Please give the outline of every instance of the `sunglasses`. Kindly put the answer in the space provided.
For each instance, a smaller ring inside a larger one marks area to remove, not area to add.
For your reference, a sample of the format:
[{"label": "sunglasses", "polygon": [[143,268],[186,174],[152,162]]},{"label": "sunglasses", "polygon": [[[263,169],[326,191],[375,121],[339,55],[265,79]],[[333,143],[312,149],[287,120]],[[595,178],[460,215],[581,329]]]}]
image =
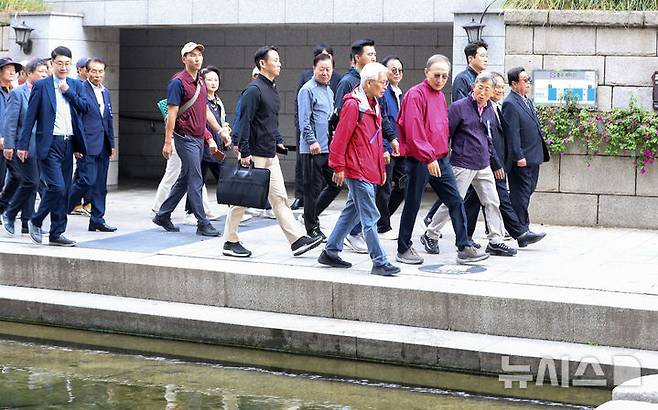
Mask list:
[{"label": "sunglasses", "polygon": [[392,74],[396,75],[401,74],[403,74],[404,70],[405,69],[399,68],[401,69],[396,68],[392,68],[391,70]]},{"label": "sunglasses", "polygon": [[449,78],[449,74],[447,73],[432,73],[432,76],[436,79],[441,79],[446,80]]},{"label": "sunglasses", "polygon": [[525,79],[519,79],[519,82],[524,82],[530,84],[532,83],[532,79],[533,78],[529,77]]}]

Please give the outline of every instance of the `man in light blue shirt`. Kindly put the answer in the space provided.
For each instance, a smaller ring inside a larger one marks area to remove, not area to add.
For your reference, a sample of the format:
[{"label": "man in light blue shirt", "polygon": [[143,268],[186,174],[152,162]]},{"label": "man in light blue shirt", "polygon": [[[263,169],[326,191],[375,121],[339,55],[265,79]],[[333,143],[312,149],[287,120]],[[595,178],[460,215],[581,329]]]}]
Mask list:
[{"label": "man in light blue shirt", "polygon": [[[342,189],[332,181],[333,170],[328,166],[329,146],[329,132],[328,121],[334,109],[334,95],[329,85],[333,70],[332,58],[326,54],[318,54],[314,60],[313,77],[301,87],[297,99],[299,118],[299,128],[301,133],[299,152],[302,158],[304,181],[304,223],[308,235],[312,237],[326,237],[321,231],[318,216],[335,198]],[[325,189],[321,188],[326,183]]]}]

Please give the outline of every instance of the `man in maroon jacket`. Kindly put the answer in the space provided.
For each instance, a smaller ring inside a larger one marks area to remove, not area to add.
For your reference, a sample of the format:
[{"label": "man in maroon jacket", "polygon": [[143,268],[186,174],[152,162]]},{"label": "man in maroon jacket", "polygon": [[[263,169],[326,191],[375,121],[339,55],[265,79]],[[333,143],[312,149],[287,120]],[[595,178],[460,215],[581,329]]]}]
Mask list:
[{"label": "man in maroon jacket", "polygon": [[345,182],[349,189],[347,202],[327,241],[325,249],[318,259],[319,263],[330,266],[349,268],[351,264],[341,259],[338,255],[343,249],[343,240],[360,221],[370,257],[374,263],[370,274],[385,276],[393,276],[401,270],[390,264],[380,244],[377,231],[377,222],[380,216],[375,201],[377,186],[383,184],[386,178],[383,150],[382,127],[382,116],[377,99],[382,97],[388,84],[386,67],[378,63],[368,63],[361,71],[360,86],[344,97],[339,123],[330,146],[329,164],[334,170],[333,180],[339,187]]},{"label": "man in maroon jacket", "polygon": [[489,254],[479,251],[467,237],[467,222],[462,198],[457,189],[456,181],[447,155],[449,150],[449,136],[447,104],[442,90],[448,79],[451,66],[448,58],[437,54],[428,59],[425,70],[426,79],[421,83],[413,87],[406,93],[398,116],[399,138],[401,155],[407,157],[408,186],[399,230],[397,261],[408,264],[422,264],[425,260],[413,249],[411,238],[425,186],[429,182],[432,188],[448,208],[452,223],[456,236],[456,245],[458,249],[457,263],[466,263],[478,261],[488,258]]}]

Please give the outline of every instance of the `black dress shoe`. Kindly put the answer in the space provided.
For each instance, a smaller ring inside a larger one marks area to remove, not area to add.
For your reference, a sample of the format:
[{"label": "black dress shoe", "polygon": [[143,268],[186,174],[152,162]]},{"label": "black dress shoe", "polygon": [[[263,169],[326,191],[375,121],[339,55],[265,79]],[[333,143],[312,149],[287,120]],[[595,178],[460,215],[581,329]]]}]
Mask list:
[{"label": "black dress shoe", "polygon": [[113,232],[117,230],[117,228],[112,226],[107,225],[106,223],[98,224],[92,224],[90,223],[88,227],[88,231],[92,231],[92,232],[96,231],[103,232]]},{"label": "black dress shoe", "polygon": [[159,217],[157,214],[152,220],[152,222],[159,226],[160,226],[169,232],[179,232],[180,230],[179,228],[172,223],[170,218]]},{"label": "black dress shoe", "polygon": [[348,262],[343,260],[338,256],[330,256],[327,252],[323,250],[321,254],[318,258],[318,262],[323,265],[340,268],[351,268],[352,264]]},{"label": "black dress shoe", "polygon": [[535,243],[543,239],[547,234],[543,232],[535,233],[531,231],[527,231],[518,238],[517,237],[518,246],[521,248],[526,247],[527,245]]},{"label": "black dress shoe", "polygon": [[297,198],[295,198],[290,207],[293,210],[297,210],[301,208],[303,208],[304,204],[303,203],[303,199]]},{"label": "black dress shoe", "polygon": [[211,224],[206,224],[208,225],[198,225],[196,233],[197,235],[211,237],[216,237],[220,235],[220,232],[215,229]]},{"label": "black dress shoe", "polygon": [[58,237],[49,239],[49,245],[54,246],[72,247],[76,245],[76,242],[67,238],[62,235],[58,236]]}]

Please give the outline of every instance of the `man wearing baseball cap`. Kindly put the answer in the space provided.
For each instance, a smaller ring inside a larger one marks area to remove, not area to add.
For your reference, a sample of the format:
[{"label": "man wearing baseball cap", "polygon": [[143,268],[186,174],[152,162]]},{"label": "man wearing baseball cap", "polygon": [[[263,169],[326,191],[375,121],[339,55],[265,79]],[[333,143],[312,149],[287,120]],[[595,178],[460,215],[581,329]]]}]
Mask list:
[{"label": "man wearing baseball cap", "polygon": [[[181,170],[178,178],[166,199],[153,219],[154,223],[171,232],[178,232],[179,228],[171,222],[171,214],[186,193],[190,208],[197,220],[197,234],[204,236],[219,236],[219,232],[212,226],[206,215],[202,201],[203,178],[201,172],[201,160],[205,141],[209,146],[211,155],[219,149],[211,135],[206,129],[206,123],[218,134],[222,129],[207,105],[207,92],[204,80],[198,75],[203,63],[204,46],[193,42],[189,42],[181,48],[181,60],[185,66],[184,70],[175,75],[169,83],[167,90],[168,115],[166,119],[164,142],[162,153],[165,159],[169,160],[174,147],[181,159]],[[223,142],[228,145],[231,141],[222,133]]]}]

